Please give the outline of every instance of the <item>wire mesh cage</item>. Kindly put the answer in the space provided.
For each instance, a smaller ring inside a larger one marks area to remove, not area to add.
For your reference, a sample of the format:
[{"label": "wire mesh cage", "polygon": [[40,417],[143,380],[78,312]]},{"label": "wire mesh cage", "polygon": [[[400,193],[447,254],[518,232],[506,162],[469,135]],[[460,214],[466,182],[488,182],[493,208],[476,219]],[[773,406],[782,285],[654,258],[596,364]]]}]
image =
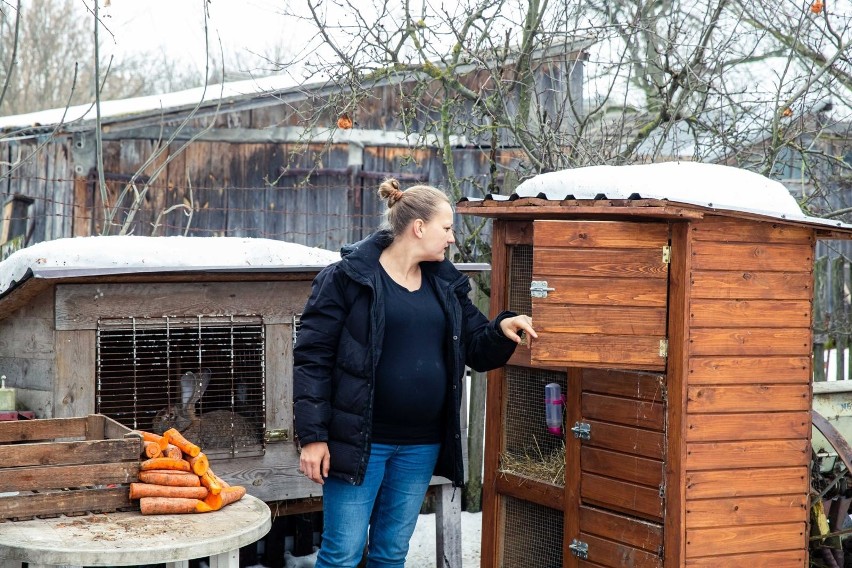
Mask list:
[{"label": "wire mesh cage", "polygon": [[503,496],[502,501],[503,508],[502,523],[502,550],[499,566],[503,568],[527,568],[533,566],[543,568],[554,568],[563,566],[562,554],[564,525],[563,512],[508,496]]},{"label": "wire mesh cage", "polygon": [[[500,471],[534,479],[564,487],[565,451],[564,434],[565,428],[563,411],[558,431],[548,428],[546,413],[546,386],[557,384],[563,398],[567,390],[567,374],[548,370],[509,366],[506,370],[506,406],[503,424],[504,446],[500,456]],[[562,411],[562,401],[558,400],[559,410]]]},{"label": "wire mesh cage", "polygon": [[124,318],[99,320],[97,334],[96,409],[130,428],[157,431],[173,425],[192,441],[199,444],[209,457],[229,457],[262,454],[265,423],[265,379],[264,330],[261,318],[256,316],[238,316],[216,317]]},{"label": "wire mesh cage", "polygon": [[530,314],[532,310],[530,291],[530,286],[532,279],[533,255],[533,247],[529,245],[515,245],[509,247],[508,260],[509,267],[508,278],[508,310],[521,314]]}]

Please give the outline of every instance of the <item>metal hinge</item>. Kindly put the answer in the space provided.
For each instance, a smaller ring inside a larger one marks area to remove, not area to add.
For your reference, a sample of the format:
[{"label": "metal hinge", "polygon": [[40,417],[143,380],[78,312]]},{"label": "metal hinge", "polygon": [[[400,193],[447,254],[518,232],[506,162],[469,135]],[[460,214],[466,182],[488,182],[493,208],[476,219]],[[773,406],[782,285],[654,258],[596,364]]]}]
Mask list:
[{"label": "metal hinge", "polygon": [[555,288],[548,287],[547,281],[531,281],[530,288],[530,294],[532,298],[546,298],[549,291],[555,291]]},{"label": "metal hinge", "polygon": [[570,429],[573,433],[575,438],[586,441],[590,440],[591,437],[590,432],[590,426],[588,423],[580,422],[576,422],[574,426]]},{"label": "metal hinge", "polygon": [[659,496],[662,500],[663,499],[665,498],[666,490],[664,483],[659,486]]},{"label": "metal hinge", "polygon": [[279,429],[267,430],[264,435],[264,440],[266,443],[288,441],[289,439],[289,430],[285,428],[286,429]]},{"label": "metal hinge", "polygon": [[569,546],[572,555],[579,558],[584,560],[588,558],[588,552],[589,548],[587,543],[578,540],[574,538]]},{"label": "metal hinge", "polygon": [[668,353],[669,343],[667,339],[661,339],[659,343],[659,356],[664,358],[668,356]]},{"label": "metal hinge", "polygon": [[670,264],[671,260],[671,246],[667,245],[662,247],[662,259],[663,263],[668,264]]}]

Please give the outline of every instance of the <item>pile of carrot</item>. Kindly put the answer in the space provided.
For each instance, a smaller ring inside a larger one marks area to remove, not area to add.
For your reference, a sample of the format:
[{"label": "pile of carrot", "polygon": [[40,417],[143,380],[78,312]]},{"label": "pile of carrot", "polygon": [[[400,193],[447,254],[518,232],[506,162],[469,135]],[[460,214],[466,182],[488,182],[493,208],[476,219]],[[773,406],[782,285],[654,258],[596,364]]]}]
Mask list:
[{"label": "pile of carrot", "polygon": [[215,511],[242,498],[247,491],[241,486],[232,486],[214,474],[210,468],[208,459],[197,445],[189,441],[176,429],[169,429],[162,436],[149,432],[139,431],[143,438],[143,460],[140,465],[139,482],[130,483],[130,500],[139,499],[141,513],[145,515],[197,513]]}]

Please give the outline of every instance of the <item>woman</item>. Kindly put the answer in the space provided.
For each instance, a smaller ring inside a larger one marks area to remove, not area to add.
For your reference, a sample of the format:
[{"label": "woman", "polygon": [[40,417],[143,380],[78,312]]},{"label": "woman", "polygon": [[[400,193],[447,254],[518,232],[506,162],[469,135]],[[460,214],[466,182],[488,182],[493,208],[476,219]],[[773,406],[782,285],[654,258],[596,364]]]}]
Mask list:
[{"label": "woman", "polygon": [[470,283],[445,257],[447,248],[454,242],[452,206],[444,193],[430,186],[415,186],[401,192],[398,181],[392,179],[380,184],[379,195],[387,204],[385,229],[342,250],[342,259],[319,272],[301,317],[301,325],[294,353],[294,405],[296,433],[301,447],[300,472],[324,488],[324,530],[316,568],[354,567],[360,561],[368,535],[367,567],[403,567],[422,502],[433,473],[449,478],[456,487],[463,483],[462,442],[460,432],[460,397],[465,364],[481,372],[504,365],[525,333],[537,338],[528,316],[504,312],[490,322],[469,300]]}]

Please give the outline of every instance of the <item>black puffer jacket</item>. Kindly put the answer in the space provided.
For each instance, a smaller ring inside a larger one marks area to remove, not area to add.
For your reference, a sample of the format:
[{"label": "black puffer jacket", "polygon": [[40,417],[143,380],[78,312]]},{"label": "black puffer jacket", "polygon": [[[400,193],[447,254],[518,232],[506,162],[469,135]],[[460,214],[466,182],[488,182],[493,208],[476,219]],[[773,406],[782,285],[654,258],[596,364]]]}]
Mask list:
[{"label": "black puffer jacket", "polygon": [[[362,483],[370,450],[375,368],[381,354],[385,326],[383,300],[378,282],[379,255],[392,241],[391,233],[382,231],[342,250],[342,260],[323,269],[314,280],[311,295],[302,313],[301,324],[294,352],[294,409],[296,434],[301,445],[322,441],[328,442],[331,459],[330,474],[354,484]],[[480,372],[505,365],[517,344],[503,336],[498,321],[515,314],[504,312],[490,322],[469,300],[470,285],[467,278],[446,260],[421,263],[422,275],[433,283],[447,317],[447,356],[446,367],[451,374],[448,378],[447,423],[435,474],[446,477],[459,487],[464,478],[460,429],[460,401],[465,364]]]}]

